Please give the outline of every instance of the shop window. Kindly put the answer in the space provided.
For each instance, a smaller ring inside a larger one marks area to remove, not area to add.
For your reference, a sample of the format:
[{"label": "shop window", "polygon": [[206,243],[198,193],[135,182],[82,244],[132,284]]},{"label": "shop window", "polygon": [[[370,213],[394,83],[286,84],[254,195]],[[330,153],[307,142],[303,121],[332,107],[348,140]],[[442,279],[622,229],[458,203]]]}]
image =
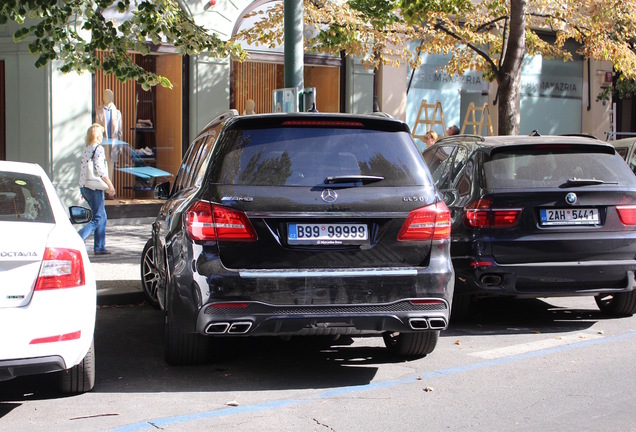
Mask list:
[{"label": "shop window", "polygon": [[[274,63],[250,61],[244,62],[233,62],[232,94],[233,106],[240,114],[245,114],[248,100],[254,101],[255,113],[265,113],[272,112],[272,92],[276,89],[284,88],[284,65],[280,63]],[[321,112],[340,112],[340,66],[304,64],[304,88],[316,88],[316,109]]]},{"label": "shop window", "polygon": [[[173,88],[169,89],[157,86],[146,92],[133,80],[121,84],[113,75],[105,75],[100,71],[96,72],[94,78],[94,102],[95,110],[101,103],[105,88],[112,90],[114,98],[113,102],[122,115],[122,138],[114,146],[107,142],[105,147],[109,163],[110,174],[117,189],[118,199],[129,199],[152,198],[154,185],[159,182],[172,180],[178,169],[182,153],[182,57],[174,54],[149,55],[145,56],[132,54],[136,63],[145,69],[166,77],[172,82]],[[104,53],[97,53],[103,58]]]}]

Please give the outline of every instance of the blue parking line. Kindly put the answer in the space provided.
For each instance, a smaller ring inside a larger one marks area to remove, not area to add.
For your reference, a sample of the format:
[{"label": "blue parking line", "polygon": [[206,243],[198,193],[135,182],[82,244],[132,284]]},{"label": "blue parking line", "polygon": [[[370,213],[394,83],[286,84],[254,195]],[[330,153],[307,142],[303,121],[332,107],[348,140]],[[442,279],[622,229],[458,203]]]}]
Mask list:
[{"label": "blue parking line", "polygon": [[270,410],[284,407],[301,405],[319,400],[333,398],[354,393],[413,383],[419,381],[502,365],[576,349],[590,346],[616,342],[636,337],[636,330],[614,336],[578,342],[566,345],[496,359],[445,369],[437,370],[411,376],[396,380],[378,382],[325,391],[303,399],[286,399],[258,404],[234,407],[230,407],[212,411],[145,421],[109,430],[112,432],[133,432],[195,421]]}]

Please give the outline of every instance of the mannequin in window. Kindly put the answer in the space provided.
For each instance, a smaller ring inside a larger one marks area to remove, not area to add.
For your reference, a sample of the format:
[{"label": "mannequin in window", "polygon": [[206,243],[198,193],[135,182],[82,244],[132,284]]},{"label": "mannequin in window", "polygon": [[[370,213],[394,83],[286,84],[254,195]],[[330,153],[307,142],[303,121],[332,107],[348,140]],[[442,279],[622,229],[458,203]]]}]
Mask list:
[{"label": "mannequin in window", "polygon": [[243,115],[248,115],[255,114],[255,101],[251,99],[248,99],[246,102],[246,107],[243,113]]},{"label": "mannequin in window", "polygon": [[103,93],[102,103],[97,107],[95,123],[102,125],[104,129],[104,139],[106,159],[108,162],[109,176],[113,179],[114,171],[114,165],[113,160],[118,158],[117,147],[112,145],[113,140],[122,140],[123,134],[122,119],[122,115],[113,102],[114,98],[113,90],[105,89]]},{"label": "mannequin in window", "polygon": [[104,138],[122,140],[122,115],[113,102],[114,96],[112,90],[108,89],[104,89],[102,102],[98,107],[96,113],[96,123],[101,124],[104,128],[105,133]]}]

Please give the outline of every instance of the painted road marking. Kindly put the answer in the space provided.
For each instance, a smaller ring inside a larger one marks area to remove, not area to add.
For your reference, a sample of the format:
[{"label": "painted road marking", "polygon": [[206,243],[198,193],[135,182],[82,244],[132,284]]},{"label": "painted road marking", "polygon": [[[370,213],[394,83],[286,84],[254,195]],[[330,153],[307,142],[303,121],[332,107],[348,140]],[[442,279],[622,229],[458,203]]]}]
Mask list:
[{"label": "painted road marking", "polygon": [[495,359],[549,349],[556,347],[570,345],[576,343],[599,339],[605,337],[601,334],[580,333],[578,334],[570,334],[542,340],[526,343],[508,346],[495,349],[477,352],[468,355],[484,359]]}]

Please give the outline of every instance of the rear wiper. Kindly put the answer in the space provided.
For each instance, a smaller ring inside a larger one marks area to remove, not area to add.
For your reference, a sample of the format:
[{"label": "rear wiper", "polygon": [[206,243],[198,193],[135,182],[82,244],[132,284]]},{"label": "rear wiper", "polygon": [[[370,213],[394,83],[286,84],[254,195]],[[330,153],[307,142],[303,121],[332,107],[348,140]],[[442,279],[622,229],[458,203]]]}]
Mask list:
[{"label": "rear wiper", "polygon": [[573,178],[567,179],[566,185],[567,187],[574,186],[583,186],[594,185],[611,184],[618,185],[618,182],[612,181],[611,182],[595,179]]},{"label": "rear wiper", "polygon": [[344,175],[342,176],[329,176],[324,179],[324,183],[327,184],[353,183],[358,183],[367,184],[377,182],[384,180],[384,177],[380,176],[358,175]]}]

